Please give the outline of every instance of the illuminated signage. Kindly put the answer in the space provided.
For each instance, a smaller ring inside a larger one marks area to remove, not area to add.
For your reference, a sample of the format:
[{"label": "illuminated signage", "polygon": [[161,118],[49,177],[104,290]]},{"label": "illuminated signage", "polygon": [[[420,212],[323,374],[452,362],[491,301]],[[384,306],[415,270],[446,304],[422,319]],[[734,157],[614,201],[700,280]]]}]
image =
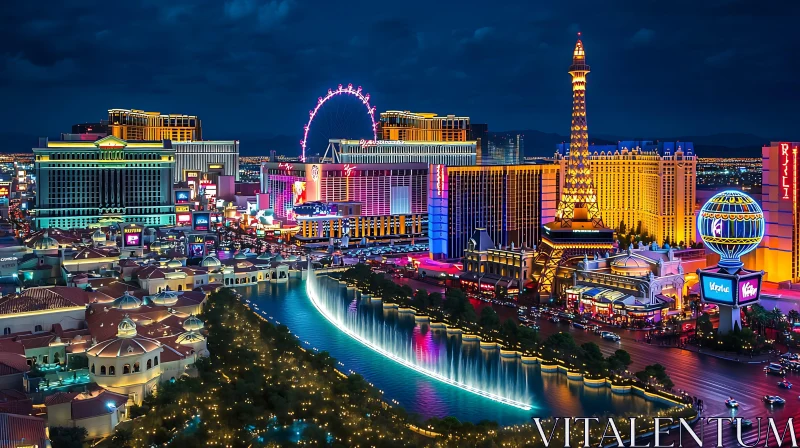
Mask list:
[{"label": "illuminated signage", "polygon": [[759,297],[759,278],[751,278],[749,279],[739,281],[739,303],[741,304],[757,300]]},{"label": "illuminated signage", "polygon": [[8,186],[3,185],[1,186],[0,187],[0,197],[8,197],[9,195],[9,190]]},{"label": "illuminated signage", "polygon": [[139,226],[128,226],[123,229],[123,246],[127,247],[136,246],[141,246],[143,243],[143,228]]},{"label": "illuminated signage", "polygon": [[344,173],[346,177],[351,177],[351,175],[356,167],[356,165],[351,165],[347,164],[343,166],[344,172]]},{"label": "illuminated signage", "polygon": [[175,191],[175,202],[176,204],[187,203],[190,201],[190,192],[188,191]]},{"label": "illuminated signage", "polygon": [[291,163],[287,163],[283,162],[278,164],[278,168],[286,171],[290,171],[293,170],[293,166]]},{"label": "illuminated signage", "polygon": [[187,205],[179,205],[175,207],[175,209],[176,213],[185,212],[189,212],[190,210],[189,206]]},{"label": "illuminated signage", "polygon": [[442,165],[437,165],[436,168],[436,180],[437,192],[440,197],[442,195],[443,187],[443,170]]},{"label": "illuminated signage", "polygon": [[194,213],[193,226],[194,230],[205,231],[209,230],[210,217],[210,213]]},{"label": "illuminated signage", "polygon": [[18,257],[2,257],[4,258],[0,258],[0,262],[13,261],[17,261],[18,259]]},{"label": "illuminated signage", "polygon": [[193,235],[192,238],[192,242],[194,243],[201,244],[205,243],[205,236],[203,235]]},{"label": "illuminated signage", "polygon": [[206,252],[206,247],[204,243],[192,243],[188,245],[189,257],[199,258],[205,256]]},{"label": "illuminated signage", "polygon": [[703,299],[706,301],[728,304],[733,304],[734,299],[733,294],[733,283],[731,279],[727,278],[722,278],[710,276],[703,276],[702,279]]},{"label": "illuminated signage", "polygon": [[176,219],[178,224],[187,224],[191,223],[191,214],[187,213],[183,213],[185,214],[178,214],[176,215]]},{"label": "illuminated signage", "polygon": [[794,154],[790,147],[790,144],[786,142],[781,142],[779,145],[780,167],[780,185],[781,199],[786,200],[792,200],[792,193],[794,186],[794,163],[793,165]]},{"label": "illuminated signage", "polygon": [[319,165],[313,165],[311,168],[311,176],[312,180],[316,181],[319,179],[320,171]]},{"label": "illuminated signage", "polygon": [[361,139],[359,142],[360,146],[365,147],[381,145],[401,145],[405,143],[404,141],[400,140],[369,140]]},{"label": "illuminated signage", "polygon": [[142,230],[139,228],[135,228],[129,227],[124,229],[124,233],[128,234],[129,233],[138,233]]},{"label": "illuminated signage", "polygon": [[220,164],[211,164],[207,167],[210,169],[222,169],[224,166]]},{"label": "illuminated signage", "polygon": [[292,188],[293,196],[293,202],[294,206],[302,204],[306,202],[306,182],[302,181],[295,181]]}]

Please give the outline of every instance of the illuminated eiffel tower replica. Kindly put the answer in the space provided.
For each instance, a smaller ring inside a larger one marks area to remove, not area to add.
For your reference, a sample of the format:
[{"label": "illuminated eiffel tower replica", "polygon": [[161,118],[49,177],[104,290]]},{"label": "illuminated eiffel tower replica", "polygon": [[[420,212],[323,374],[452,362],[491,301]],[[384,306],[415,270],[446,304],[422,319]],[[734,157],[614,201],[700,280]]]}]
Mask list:
[{"label": "illuminated eiffel tower replica", "polygon": [[555,290],[559,267],[574,264],[585,256],[604,253],[613,249],[613,230],[605,226],[600,215],[590,166],[585,96],[586,92],[586,76],[591,68],[586,64],[584,48],[578,32],[578,38],[573,54],[573,60],[569,72],[572,77],[573,102],[569,152],[564,175],[564,182],[556,214],[555,221],[543,226],[542,239],[534,262],[533,275],[539,295],[552,297],[558,294]]}]

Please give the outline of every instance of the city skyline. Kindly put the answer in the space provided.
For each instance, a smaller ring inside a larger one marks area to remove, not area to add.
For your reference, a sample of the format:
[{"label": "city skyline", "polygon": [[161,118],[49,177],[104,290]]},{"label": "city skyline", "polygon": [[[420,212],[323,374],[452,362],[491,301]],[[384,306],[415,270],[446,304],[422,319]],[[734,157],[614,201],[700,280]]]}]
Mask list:
[{"label": "city skyline", "polygon": [[[566,135],[566,128],[560,119],[569,109],[569,102],[557,94],[569,83],[558,56],[571,47],[575,32],[581,30],[596,62],[605,65],[605,72],[592,77],[589,105],[595,112],[591,125],[596,134],[630,135],[659,137],[741,131],[779,140],[790,133],[790,104],[798,93],[790,87],[793,60],[782,57],[790,52],[789,26],[779,26],[793,14],[769,5],[750,6],[737,2],[717,2],[681,15],[647,6],[630,22],[620,10],[588,4],[567,10],[565,6],[507,3],[500,7],[476,7],[421,16],[413,11],[437,6],[406,4],[402,10],[380,11],[355,3],[342,10],[335,5],[305,6],[289,0],[263,2],[236,0],[220,4],[153,4],[142,9],[116,5],[116,13],[147,32],[118,34],[103,16],[108,7],[77,6],[55,7],[33,14],[21,6],[8,15],[2,29],[14,46],[4,48],[4,67],[0,80],[7,104],[3,116],[7,131],[57,136],[75,122],[100,120],[109,107],[135,107],[179,113],[194,113],[203,118],[208,138],[235,138],[256,132],[266,135],[298,135],[315,99],[338,82],[362,85],[378,109],[439,110],[470,116],[494,130],[533,129]],[[340,21],[325,20],[338,14],[359,25],[353,32],[336,34]],[[93,67],[117,64],[121,77]],[[207,32],[195,31],[202,24]]]}]

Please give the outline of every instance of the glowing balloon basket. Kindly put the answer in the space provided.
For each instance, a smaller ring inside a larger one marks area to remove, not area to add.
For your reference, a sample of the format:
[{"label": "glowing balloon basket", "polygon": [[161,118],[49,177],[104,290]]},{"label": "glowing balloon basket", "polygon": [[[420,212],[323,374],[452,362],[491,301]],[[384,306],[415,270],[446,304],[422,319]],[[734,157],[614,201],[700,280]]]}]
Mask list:
[{"label": "glowing balloon basket", "polygon": [[718,266],[697,270],[701,286],[701,297],[704,302],[715,304],[720,308],[720,318],[719,333],[725,333],[733,330],[737,325],[741,328],[740,306],[751,305],[759,301],[763,272],[743,269],[742,256],[756,249],[765,234],[765,223],[763,211],[757,202],[750,196],[742,192],[729,190],[714,195],[700,210],[698,217],[698,231],[706,247],[721,256]]}]

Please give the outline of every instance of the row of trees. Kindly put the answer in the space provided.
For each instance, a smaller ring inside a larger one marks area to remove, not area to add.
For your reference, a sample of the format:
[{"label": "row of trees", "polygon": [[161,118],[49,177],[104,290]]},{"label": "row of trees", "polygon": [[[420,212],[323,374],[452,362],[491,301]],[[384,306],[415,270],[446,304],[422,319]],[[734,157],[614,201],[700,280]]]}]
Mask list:
[{"label": "row of trees", "polygon": [[[389,292],[391,299],[405,306],[412,306],[436,318],[447,318],[475,331],[479,331],[485,336],[503,341],[504,345],[531,352],[539,352],[545,360],[563,362],[572,367],[597,377],[625,371],[632,362],[630,355],[624,350],[618,350],[608,358],[603,356],[598,345],[593,342],[578,345],[569,333],[556,333],[541,341],[537,332],[526,326],[519,325],[512,317],[503,322],[492,307],[484,307],[478,318],[471,303],[461,290],[453,288],[447,290],[443,299],[440,293],[430,293],[421,289],[415,292],[408,286],[399,286],[381,274],[372,273],[368,266],[360,264],[342,273],[342,279],[350,283],[354,283],[368,293],[383,294],[384,299]],[[670,389],[673,383],[667,378],[659,376],[658,383]],[[654,382],[642,380],[648,384]]]}]

